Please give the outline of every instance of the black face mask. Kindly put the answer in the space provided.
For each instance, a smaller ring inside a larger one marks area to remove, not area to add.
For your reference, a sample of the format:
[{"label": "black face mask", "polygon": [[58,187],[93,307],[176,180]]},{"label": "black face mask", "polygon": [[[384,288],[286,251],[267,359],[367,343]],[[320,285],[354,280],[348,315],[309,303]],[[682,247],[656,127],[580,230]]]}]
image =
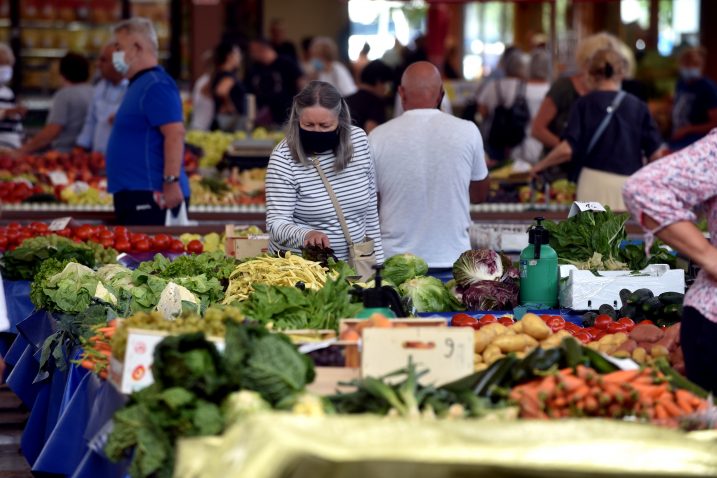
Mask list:
[{"label": "black face mask", "polygon": [[339,132],[338,128],[332,131],[323,132],[306,130],[302,128],[299,128],[299,135],[302,146],[304,150],[307,154],[312,154],[335,150],[339,143]]}]

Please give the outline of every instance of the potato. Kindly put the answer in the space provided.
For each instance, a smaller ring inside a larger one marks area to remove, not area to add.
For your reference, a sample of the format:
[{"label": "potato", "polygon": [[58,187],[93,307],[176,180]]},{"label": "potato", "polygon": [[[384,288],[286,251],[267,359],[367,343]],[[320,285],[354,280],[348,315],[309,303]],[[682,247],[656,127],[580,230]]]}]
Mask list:
[{"label": "potato", "polygon": [[668,357],[669,355],[669,351],[664,346],[658,345],[656,345],[652,347],[650,351],[650,355],[654,358],[663,357]]},{"label": "potato", "polygon": [[485,363],[491,364],[504,356],[499,347],[493,344],[490,344],[483,353],[483,358]]},{"label": "potato", "polygon": [[533,347],[537,346],[537,341],[532,337],[526,334],[520,334],[512,336],[507,335],[496,337],[492,344],[500,348],[502,353],[517,352],[522,351],[529,347]]},{"label": "potato", "polygon": [[506,334],[508,332],[508,328],[502,324],[498,323],[492,323],[481,327],[480,331],[481,330],[485,330],[487,333],[491,333],[497,336]]},{"label": "potato", "polygon": [[564,330],[561,330],[544,340],[540,344],[541,348],[546,349],[558,347],[562,342],[565,337],[570,336],[570,333]]},{"label": "potato", "polygon": [[481,353],[488,347],[497,336],[506,334],[507,328],[501,324],[497,323],[493,323],[483,327],[474,334],[474,352]]},{"label": "potato", "polygon": [[647,360],[647,351],[642,347],[637,347],[633,350],[632,355],[632,359],[641,364],[646,362]]},{"label": "potato", "polygon": [[523,331],[523,322],[521,321],[517,321],[512,325],[507,328],[515,333],[522,333]]},{"label": "potato", "polygon": [[477,363],[475,364],[474,365],[474,372],[480,372],[485,370],[490,366],[486,363]]},{"label": "potato", "polygon": [[523,322],[523,332],[537,340],[544,340],[552,334],[552,330],[550,328],[541,318],[534,314],[529,313],[524,315],[521,322]]},{"label": "potato", "polygon": [[639,343],[642,342],[647,342],[654,343],[658,341],[663,337],[663,333],[661,329],[655,325],[649,324],[638,324],[630,333],[629,337]]},{"label": "potato", "polygon": [[598,350],[604,354],[609,355],[614,355],[616,352],[618,347],[612,343],[608,343],[606,344],[600,344]]},{"label": "potato", "polygon": [[661,346],[665,348],[669,351],[674,350],[678,345],[677,341],[677,337],[673,334],[669,334],[665,333],[662,339],[655,343],[656,346]]},{"label": "potato", "polygon": [[664,338],[669,337],[674,337],[675,341],[675,342],[678,346],[680,343],[680,333],[681,323],[677,323],[667,328],[664,333]]},{"label": "potato", "polygon": [[629,338],[627,334],[623,332],[619,332],[619,333],[612,334],[613,338],[613,343],[618,346],[622,345],[623,344],[628,341]]},{"label": "potato", "polygon": [[631,339],[630,339],[619,345],[619,347],[615,350],[618,351],[624,351],[628,353],[628,354],[632,354],[637,347],[637,342]]},{"label": "potato", "polygon": [[481,363],[484,361],[482,355],[478,353],[474,353],[474,363]]},{"label": "potato", "polygon": [[521,351],[516,353],[516,358],[521,359],[525,358],[528,354],[529,353],[525,351]]},{"label": "potato", "polygon": [[599,342],[596,341],[592,341],[587,344],[587,347],[593,350],[598,351],[600,346]]},{"label": "potato", "polygon": [[612,354],[615,358],[630,358],[630,356],[629,352],[623,350],[621,351],[617,351]]}]

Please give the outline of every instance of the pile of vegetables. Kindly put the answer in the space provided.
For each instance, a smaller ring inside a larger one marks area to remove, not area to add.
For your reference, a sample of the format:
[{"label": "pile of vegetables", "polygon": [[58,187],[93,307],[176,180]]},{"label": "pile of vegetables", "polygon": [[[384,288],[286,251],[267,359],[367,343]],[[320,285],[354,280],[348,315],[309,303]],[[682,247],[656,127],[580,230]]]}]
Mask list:
[{"label": "pile of vegetables", "polygon": [[507,256],[487,249],[465,251],[453,265],[453,273],[457,291],[461,296],[462,303],[470,310],[510,310],[519,305],[519,273]]},{"label": "pile of vegetables", "polygon": [[152,261],[146,261],[141,263],[138,268],[140,271],[166,279],[204,275],[218,279],[223,284],[228,285],[229,278],[239,262],[234,258],[227,255],[222,250],[219,251],[180,256],[171,261],[161,254],[156,254]]},{"label": "pile of vegetables", "polygon": [[623,288],[619,293],[623,306],[617,311],[608,304],[601,305],[597,312],[587,312],[583,317],[583,325],[592,326],[599,316],[607,315],[613,320],[624,317],[631,318],[635,323],[644,320],[649,320],[660,326],[669,326],[681,321],[683,306],[684,294],[673,292],[663,293],[656,297],[650,289],[639,289],[633,292]]},{"label": "pile of vegetables", "polygon": [[229,320],[226,323],[225,348],[223,355],[219,353],[213,343],[206,340],[201,332],[165,338],[155,349],[152,370],[155,383],[131,395],[127,404],[114,414],[114,426],[105,447],[105,452],[110,459],[116,461],[131,457],[130,473],[133,478],[148,477],[172,477],[176,442],[177,438],[219,434],[225,426],[222,405],[232,392],[239,390],[254,390],[271,406],[281,408],[293,406],[296,398],[314,378],[313,363],[299,352],[284,335],[271,333],[262,326],[239,323]]},{"label": "pile of vegetables", "polygon": [[109,360],[112,353],[110,341],[117,329],[118,320],[114,319],[105,324],[100,324],[90,327],[93,334],[90,338],[81,337],[80,342],[82,353],[81,357],[76,361],[81,367],[91,371],[103,379],[107,379],[109,371]]},{"label": "pile of vegetables", "polygon": [[635,417],[648,421],[655,421],[662,425],[678,426],[677,419],[708,408],[708,404],[702,392],[698,391],[701,397],[685,389],[677,388],[661,370],[650,368],[639,370],[623,370],[601,375],[589,368],[578,364],[575,368],[567,368],[547,374],[547,376],[533,380],[513,388],[510,393],[510,399],[519,405],[522,418],[542,419],[572,417],[607,417],[614,418]]},{"label": "pile of vegetables", "polygon": [[263,284],[292,287],[300,283],[307,288],[317,290],[324,286],[327,278],[327,270],[318,263],[306,260],[290,252],[286,252],[284,256],[262,256],[248,260],[238,265],[231,274],[229,284],[224,301],[225,304],[246,300],[254,289],[255,284]]},{"label": "pile of vegetables", "polygon": [[643,248],[636,245],[628,245],[621,249],[621,243],[627,239],[625,225],[629,217],[629,214],[615,214],[607,206],[605,211],[584,211],[560,222],[544,221],[544,227],[550,232],[550,245],[556,252],[562,263],[576,265],[579,269],[600,270],[642,270],[649,264],[668,264],[675,267],[675,258],[656,241],[653,245],[648,259]]}]

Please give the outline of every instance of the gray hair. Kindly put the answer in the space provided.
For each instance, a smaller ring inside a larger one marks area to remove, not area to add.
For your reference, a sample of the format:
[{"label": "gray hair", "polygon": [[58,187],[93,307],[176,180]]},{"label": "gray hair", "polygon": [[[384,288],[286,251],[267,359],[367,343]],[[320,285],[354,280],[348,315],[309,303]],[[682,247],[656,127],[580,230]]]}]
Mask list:
[{"label": "gray hair", "polygon": [[334,113],[338,119],[339,143],[334,153],[336,157],[334,165],[335,172],[340,172],[348,165],[352,158],[353,152],[351,137],[351,120],[348,106],[336,88],[327,82],[317,81],[312,81],[295,96],[293,102],[287,126],[286,142],[293,158],[296,162],[307,166],[311,164],[303,147],[300,140],[300,115],[305,108],[316,106],[320,106]]},{"label": "gray hair", "polygon": [[2,42],[1,44],[0,42],[0,56],[5,56],[7,59],[10,65],[14,65],[15,63],[15,57],[13,52],[9,45],[6,43]]},{"label": "gray hair", "polygon": [[550,59],[547,51],[543,49],[538,49],[531,53],[529,70],[531,79],[537,79],[547,81],[550,76],[550,72],[549,67]]},{"label": "gray hair", "polygon": [[522,52],[518,50],[509,53],[505,61],[505,65],[504,65],[506,76],[525,79],[528,75],[528,64],[526,60],[526,55]]},{"label": "gray hair", "polygon": [[157,34],[153,24],[149,19],[142,17],[133,17],[116,24],[113,28],[113,32],[116,33],[123,31],[130,33],[134,33],[144,37],[149,44],[155,56],[158,55],[159,47]]}]

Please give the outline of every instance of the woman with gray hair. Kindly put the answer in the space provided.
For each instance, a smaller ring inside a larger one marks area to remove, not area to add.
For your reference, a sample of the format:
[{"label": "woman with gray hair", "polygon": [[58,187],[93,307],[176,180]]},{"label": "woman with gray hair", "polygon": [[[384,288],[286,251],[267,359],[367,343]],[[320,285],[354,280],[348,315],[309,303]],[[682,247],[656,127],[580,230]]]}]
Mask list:
[{"label": "woman with gray hair", "polygon": [[376,259],[380,264],[383,260],[377,204],[377,198],[374,167],[365,133],[360,127],[352,126],[349,110],[337,89],[325,82],[311,81],[293,100],[286,138],[274,149],[269,162],[266,179],[267,225],[270,236],[270,252],[288,250],[296,252],[306,246],[331,247],[338,259],[347,260],[349,256],[349,247],[331,197],[320,175],[320,171],[324,173],[342,211],[353,244],[368,238],[373,240]]}]

